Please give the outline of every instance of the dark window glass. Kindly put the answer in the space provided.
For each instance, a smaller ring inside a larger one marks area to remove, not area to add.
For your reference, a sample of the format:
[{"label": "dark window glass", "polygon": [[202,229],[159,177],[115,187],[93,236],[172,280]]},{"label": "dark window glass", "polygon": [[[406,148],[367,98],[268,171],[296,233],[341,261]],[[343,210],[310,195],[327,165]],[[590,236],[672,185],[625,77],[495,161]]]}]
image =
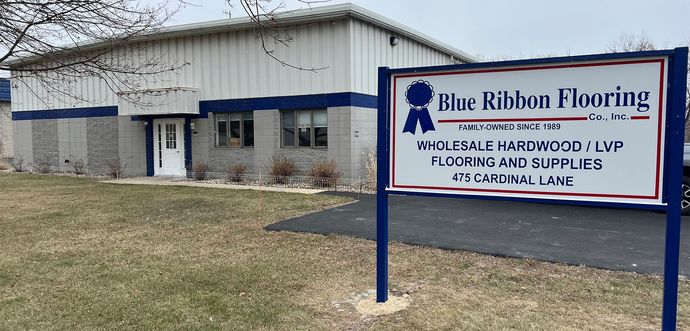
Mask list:
[{"label": "dark window glass", "polygon": [[299,141],[299,147],[311,147],[311,129],[312,125],[311,120],[311,111],[299,111],[297,117],[297,121],[299,136],[298,135]]},{"label": "dark window glass", "polygon": [[318,127],[314,129],[315,135],[315,146],[318,147],[327,147],[327,134],[328,128],[326,127]]},{"label": "dark window glass", "polygon": [[282,112],[282,126],[283,124],[282,133],[282,138],[283,146],[295,146],[295,131],[294,112],[290,111],[291,112]]},{"label": "dark window glass", "polygon": [[233,114],[230,114],[230,123],[229,128],[230,132],[228,142],[228,146],[233,147],[241,147],[241,114],[237,113]]},{"label": "dark window glass", "polygon": [[243,117],[243,146],[254,146],[254,133],[253,118],[252,113],[245,113]]},{"label": "dark window glass", "polygon": [[227,123],[227,114],[216,114],[216,145],[222,147],[227,147],[228,136],[227,135],[228,130]]},{"label": "dark window glass", "polygon": [[327,114],[326,110],[317,110],[319,111],[314,111],[313,115],[314,123],[314,147],[327,147],[327,141],[328,125]]}]

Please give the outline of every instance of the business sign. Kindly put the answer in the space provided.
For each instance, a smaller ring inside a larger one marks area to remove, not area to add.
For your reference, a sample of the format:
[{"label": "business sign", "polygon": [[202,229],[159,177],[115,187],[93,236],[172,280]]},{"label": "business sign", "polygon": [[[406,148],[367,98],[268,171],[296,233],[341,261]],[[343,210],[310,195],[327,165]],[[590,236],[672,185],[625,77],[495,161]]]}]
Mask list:
[{"label": "business sign", "polygon": [[377,187],[376,264],[377,302],[386,302],[388,294],[388,196],[392,194],[447,196],[605,206],[666,211],[666,221],[662,330],[676,329],[683,165],[683,151],[688,55],[688,47],[667,50],[441,66],[392,69],[380,66],[378,81]]},{"label": "business sign", "polygon": [[668,76],[668,57],[647,58],[532,65],[390,74],[389,147],[389,177],[388,190],[462,195],[511,197],[661,205],[663,196],[666,83]]}]

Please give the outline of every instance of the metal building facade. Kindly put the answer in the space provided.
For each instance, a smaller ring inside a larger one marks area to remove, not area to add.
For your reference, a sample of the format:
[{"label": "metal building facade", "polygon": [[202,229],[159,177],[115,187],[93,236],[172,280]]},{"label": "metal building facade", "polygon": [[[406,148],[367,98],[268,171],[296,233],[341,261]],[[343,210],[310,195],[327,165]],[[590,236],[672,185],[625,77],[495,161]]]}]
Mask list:
[{"label": "metal building facade", "polygon": [[[117,49],[114,55],[124,61],[135,61],[139,58],[160,58],[163,62],[176,65],[179,69],[149,77],[139,85],[142,91],[166,91],[166,100],[155,107],[138,107],[117,96],[104,82],[90,78],[74,83],[71,93],[82,99],[51,98],[36,80],[26,79],[14,85],[12,105],[15,153],[29,163],[48,162],[57,170],[69,170],[69,160],[86,160],[90,172],[106,172],[107,163],[117,160],[133,175],[156,175],[161,165],[162,136],[157,133],[162,122],[173,129],[186,167],[197,161],[208,163],[212,171],[223,172],[229,165],[240,163],[247,165],[251,173],[264,172],[274,155],[280,155],[292,159],[303,172],[315,161],[334,160],[345,177],[362,176],[364,156],[375,147],[376,114],[375,103],[377,66],[385,65],[390,67],[433,65],[472,61],[471,56],[355,5],[337,5],[287,13],[278,16],[293,38],[288,47],[275,47],[276,56],[291,64],[307,68],[326,67],[316,72],[297,70],[283,65],[266,55],[260,44],[251,22],[244,18],[173,27],[152,35],[129,48]],[[284,111],[324,109],[327,119],[327,148],[285,146],[281,139]],[[253,144],[247,148],[218,146],[216,114],[234,114],[242,112],[250,113],[253,118]],[[397,38],[397,44],[392,46],[391,37]]]}]

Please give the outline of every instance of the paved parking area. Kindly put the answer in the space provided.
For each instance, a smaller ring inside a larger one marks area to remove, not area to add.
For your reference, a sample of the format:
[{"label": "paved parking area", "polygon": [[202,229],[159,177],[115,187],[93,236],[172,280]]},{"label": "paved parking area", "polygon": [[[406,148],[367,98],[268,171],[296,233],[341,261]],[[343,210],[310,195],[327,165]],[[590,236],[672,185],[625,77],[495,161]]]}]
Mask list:
[{"label": "paved parking area", "polygon": [[[509,202],[438,198],[392,196],[390,200],[389,223],[389,237],[394,241],[503,256],[518,257],[611,269],[663,274],[663,266],[665,226],[665,214],[645,211]],[[375,240],[375,199],[373,195],[361,195],[358,202],[332,209],[284,221],[268,226],[268,230],[350,235]],[[681,275],[690,276],[690,217],[683,217],[683,226],[681,252]]]}]

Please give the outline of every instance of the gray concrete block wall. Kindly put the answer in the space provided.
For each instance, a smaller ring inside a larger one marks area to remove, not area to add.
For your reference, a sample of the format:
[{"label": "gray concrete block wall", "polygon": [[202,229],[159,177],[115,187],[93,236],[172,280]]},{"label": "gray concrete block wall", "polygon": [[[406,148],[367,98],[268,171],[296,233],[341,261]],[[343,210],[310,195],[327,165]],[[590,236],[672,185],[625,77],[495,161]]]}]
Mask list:
[{"label": "gray concrete block wall", "polygon": [[[365,165],[368,153],[376,148],[376,110],[356,107],[333,107],[328,109],[328,148],[307,148],[281,147],[280,110],[260,110],[254,112],[255,144],[253,148],[235,148],[215,147],[215,139],[213,113],[206,119],[194,119],[195,128],[192,137],[192,157],[194,162],[207,162],[212,172],[224,172],[232,164],[241,163],[247,165],[247,173],[268,173],[274,156],[282,156],[294,161],[301,174],[306,174],[314,163],[335,160],[343,177],[356,179],[366,177]],[[92,173],[108,173],[108,161],[119,160],[129,175],[146,175],[145,121],[132,121],[129,116],[73,119],[21,121],[14,121],[16,154],[25,154],[26,164],[39,159],[48,159],[55,170],[72,171],[71,165],[63,163],[65,159],[84,159],[87,163],[88,171]]]},{"label": "gray concrete block wall", "polygon": [[351,110],[352,114],[351,121],[351,152],[350,159],[352,172],[351,173],[352,178],[367,178],[366,163],[370,152],[375,152],[377,135],[377,110],[368,108],[352,107]]},{"label": "gray concrete block wall", "polygon": [[0,153],[0,158],[7,157],[11,157],[14,155],[13,138],[13,126],[11,116],[11,110],[10,103],[4,102],[0,102],[0,143],[2,146],[2,150]]},{"label": "gray concrete block wall", "polygon": [[213,134],[213,127],[212,116],[206,119],[201,118],[192,120],[191,122],[194,126],[192,133],[192,158],[193,162],[202,162],[209,163],[209,150],[210,150],[208,142],[209,137],[209,133]]},{"label": "gray concrete block wall", "polygon": [[87,163],[86,119],[82,118],[74,119],[57,119],[58,153],[58,166],[53,170],[60,171],[74,171],[73,166],[74,162],[80,160]]},{"label": "gray concrete block wall", "polygon": [[[280,110],[273,111],[273,149],[270,154],[268,162],[262,171],[269,172],[270,166],[272,162],[273,156],[280,157],[284,157],[294,162],[298,170],[298,175],[305,175],[309,170],[313,163],[328,160],[328,148],[310,148],[288,147],[281,147],[281,143]],[[331,118],[329,114],[329,128]],[[331,142],[329,137],[329,147]]]},{"label": "gray concrete block wall", "polygon": [[278,110],[263,110],[254,112],[254,126],[255,130],[254,135],[255,144],[254,165],[252,172],[256,174],[261,173],[266,174],[271,164],[274,151],[280,148],[280,138],[279,134],[280,130],[280,115]]},{"label": "gray concrete block wall", "polygon": [[128,117],[124,118],[112,117],[96,117],[90,118],[32,120],[13,121],[13,127],[16,158],[24,158],[24,164],[28,165],[27,170],[36,170],[36,165],[40,162],[48,161],[52,171],[74,171],[73,162],[80,159],[86,163],[87,172],[94,174],[108,173],[108,162],[123,158],[129,162],[134,174],[142,175],[146,174],[145,134],[143,122],[134,122]]},{"label": "gray concrete block wall", "polygon": [[[329,133],[328,148],[309,148],[281,147],[280,110],[260,110],[254,112],[254,148],[215,148],[215,139],[213,114],[209,114],[208,124],[204,127],[208,129],[207,145],[208,151],[208,163],[211,171],[223,172],[230,164],[241,163],[247,165],[247,172],[255,174],[268,174],[274,157],[285,157],[294,162],[300,174],[306,174],[315,162],[335,160],[344,176],[348,177],[350,173],[351,163],[349,159],[350,147],[350,107],[335,107],[328,109]],[[199,153],[194,150],[199,148],[197,144],[193,142],[193,155]]]},{"label": "gray concrete block wall", "polygon": [[[210,112],[209,117],[210,120],[206,121],[206,128],[208,133],[206,136],[206,148],[208,151],[208,161],[209,171],[224,173],[228,167],[234,164],[245,164],[247,167],[247,173],[253,173],[256,168],[254,163],[255,155],[255,147],[244,147],[240,148],[230,147],[215,147],[215,129],[214,116]],[[256,126],[256,117],[254,120]],[[257,130],[255,126],[255,135]]]},{"label": "gray concrete block wall", "polygon": [[305,175],[314,163],[335,160],[339,170],[344,176],[349,178],[351,174],[351,163],[349,157],[351,152],[350,139],[350,107],[333,107],[327,109],[328,119],[328,148],[311,148],[281,147],[280,110],[264,110],[254,112],[255,132],[255,172],[268,173],[274,156],[285,157],[294,162],[300,174]]},{"label": "gray concrete block wall", "polygon": [[34,169],[39,164],[47,162],[52,170],[58,170],[59,166],[58,130],[58,119],[42,119],[40,120],[33,120],[32,127],[32,135],[31,139],[33,146],[32,164]]},{"label": "gray concrete block wall", "polygon": [[124,172],[128,175],[142,176],[146,176],[146,152],[145,129],[146,131],[145,121],[134,121],[128,116],[121,116],[117,118],[118,134],[119,160]]},{"label": "gray concrete block wall", "polygon": [[33,125],[32,121],[27,120],[23,121],[12,121],[13,132],[14,157],[15,161],[23,158],[25,167],[33,162]]},{"label": "gray concrete block wall", "polygon": [[345,178],[351,178],[351,164],[350,160],[351,150],[351,111],[350,107],[335,107],[327,109],[328,117],[328,160],[335,160],[339,170]]},{"label": "gray concrete block wall", "polygon": [[[298,170],[298,175],[306,175],[311,167],[314,163],[328,161],[328,149],[295,148],[281,148],[275,151],[276,156],[284,157],[294,162]],[[269,168],[266,168],[267,173]]]},{"label": "gray concrete block wall", "polygon": [[119,146],[118,117],[94,117],[92,118],[86,118],[87,144],[88,158],[87,163],[89,172],[94,173],[107,173],[109,169],[108,163],[119,159]]}]

